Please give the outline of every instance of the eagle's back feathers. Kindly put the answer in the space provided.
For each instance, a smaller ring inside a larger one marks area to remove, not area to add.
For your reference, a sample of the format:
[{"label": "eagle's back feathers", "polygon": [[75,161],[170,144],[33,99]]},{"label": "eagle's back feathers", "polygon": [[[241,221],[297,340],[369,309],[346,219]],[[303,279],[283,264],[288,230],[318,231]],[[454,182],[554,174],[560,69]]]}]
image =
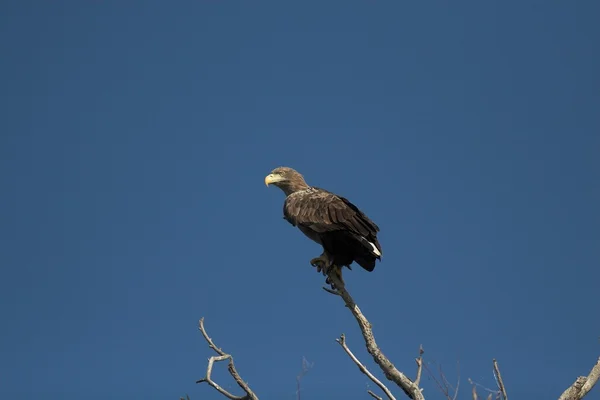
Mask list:
[{"label": "eagle's back feathers", "polygon": [[343,255],[342,259],[336,261],[342,265],[348,265],[354,261],[371,272],[374,268],[376,259],[380,259],[382,252],[381,247],[377,239],[378,226],[353,204],[345,198],[323,189],[315,187],[309,187],[287,195],[283,209],[285,219],[294,226],[297,226],[311,238],[320,242],[325,248],[334,253]]}]

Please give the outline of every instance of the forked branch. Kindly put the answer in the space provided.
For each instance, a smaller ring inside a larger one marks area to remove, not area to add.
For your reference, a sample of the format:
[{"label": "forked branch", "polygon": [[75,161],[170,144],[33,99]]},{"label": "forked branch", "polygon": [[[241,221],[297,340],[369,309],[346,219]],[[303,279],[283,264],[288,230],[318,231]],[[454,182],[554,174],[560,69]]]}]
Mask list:
[{"label": "forked branch", "polygon": [[[457,364],[457,381],[456,388],[452,386],[446,377],[446,376],[440,364],[438,367],[439,373],[439,380],[426,364],[425,369],[440,391],[444,395],[447,400],[455,400],[458,398],[458,394],[460,386],[460,370],[458,362]],[[450,393],[453,392],[453,394]]]},{"label": "forked branch", "polygon": [[297,385],[296,396],[296,400],[300,400],[301,398],[301,381],[304,376],[308,373],[309,369],[313,367],[314,363],[308,363],[308,361],[303,356],[302,363],[302,371],[297,375],[296,380]]},{"label": "forked branch", "polygon": [[588,376],[582,376],[578,377],[574,383],[570,387],[566,389],[560,397],[559,400],[579,400],[589,393],[589,392],[594,386],[600,378],[600,357],[596,363],[591,370]]},{"label": "forked branch", "polygon": [[[199,329],[207,342],[210,348],[214,350],[220,356],[213,356],[209,358],[206,375],[205,377],[197,381],[196,383],[201,383],[206,382],[224,396],[231,400],[258,400],[258,398],[250,388],[247,383],[242,380],[234,364],[232,356],[216,346],[212,340],[208,335],[204,327],[204,318],[201,318],[199,322]],[[228,370],[230,374],[246,394],[245,396],[236,396],[232,394],[213,381],[211,377],[213,366],[215,362],[225,361],[223,360],[229,360],[228,366]]]},{"label": "forked branch", "polygon": [[414,381],[414,384],[418,386],[420,383],[422,373],[423,361],[422,354],[423,356],[424,352],[422,345],[420,345],[419,352],[419,357],[415,359],[417,366],[417,370],[416,377]]},{"label": "forked branch", "polygon": [[335,268],[331,268],[327,274],[330,281],[336,289],[335,293],[341,297],[358,323],[364,338],[367,349],[369,353],[388,379],[395,383],[406,393],[408,397],[414,400],[424,400],[423,395],[417,384],[397,369],[383,353],[379,348],[375,340],[370,322],[368,321],[347,291],[343,282]]},{"label": "forked branch", "polygon": [[[479,397],[477,391],[477,386],[481,386],[469,378],[468,380],[469,382],[472,386],[472,399],[475,400],[479,400]],[[492,400],[493,398],[493,394],[497,394],[496,399],[498,399],[500,395],[500,393],[492,390],[490,389],[485,388],[486,391],[489,392],[487,399],[488,400]]]},{"label": "forked branch", "polygon": [[[395,400],[395,398],[387,387],[368,370],[352,352],[347,345],[345,340],[345,336],[343,333],[340,338],[336,340],[359,368],[361,372],[365,374],[372,381],[386,394],[387,398],[391,400]],[[373,392],[369,391],[369,393],[372,397],[379,398]]]}]

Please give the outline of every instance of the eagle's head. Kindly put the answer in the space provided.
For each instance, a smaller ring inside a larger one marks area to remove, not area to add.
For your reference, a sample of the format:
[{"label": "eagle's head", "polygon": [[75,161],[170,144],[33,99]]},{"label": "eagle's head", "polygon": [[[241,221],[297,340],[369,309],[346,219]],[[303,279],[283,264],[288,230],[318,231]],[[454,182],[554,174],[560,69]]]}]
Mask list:
[{"label": "eagle's head", "polygon": [[286,167],[278,167],[271,171],[271,173],[265,177],[265,183],[268,187],[271,184],[280,188],[288,195],[298,190],[304,189],[308,187],[302,175],[292,168]]}]

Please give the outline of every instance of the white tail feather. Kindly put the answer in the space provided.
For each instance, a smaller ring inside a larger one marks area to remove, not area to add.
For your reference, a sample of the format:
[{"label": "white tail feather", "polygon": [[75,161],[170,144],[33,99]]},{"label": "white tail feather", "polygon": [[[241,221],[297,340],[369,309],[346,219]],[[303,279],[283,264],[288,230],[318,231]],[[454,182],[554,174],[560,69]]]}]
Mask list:
[{"label": "white tail feather", "polygon": [[373,253],[377,255],[377,256],[381,256],[381,253],[377,248],[372,242],[368,242],[372,247]]}]

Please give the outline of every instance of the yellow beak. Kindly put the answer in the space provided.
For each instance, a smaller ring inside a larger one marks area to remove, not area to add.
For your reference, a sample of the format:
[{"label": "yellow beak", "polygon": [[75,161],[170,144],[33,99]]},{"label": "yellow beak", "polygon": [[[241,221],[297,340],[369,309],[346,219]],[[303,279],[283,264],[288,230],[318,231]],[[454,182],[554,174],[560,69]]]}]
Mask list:
[{"label": "yellow beak", "polygon": [[269,185],[270,184],[282,181],[283,179],[281,176],[273,174],[270,174],[265,177],[265,183],[268,188]]}]

